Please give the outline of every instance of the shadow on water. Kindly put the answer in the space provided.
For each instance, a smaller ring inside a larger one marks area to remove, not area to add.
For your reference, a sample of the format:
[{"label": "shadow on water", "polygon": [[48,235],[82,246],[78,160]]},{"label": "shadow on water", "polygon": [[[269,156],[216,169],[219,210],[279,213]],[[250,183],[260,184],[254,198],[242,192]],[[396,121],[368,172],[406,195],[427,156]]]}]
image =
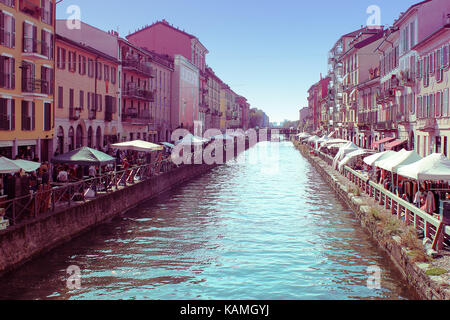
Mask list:
[{"label": "shadow on water", "polygon": [[[228,299],[232,300],[249,299],[418,299],[414,292],[408,288],[388,257],[378,248],[361,226],[351,211],[339,200],[313,167],[287,142],[275,144],[263,143],[246,152],[246,162],[233,161],[161,196],[145,203],[59,247],[4,277],[0,285],[0,299]],[[72,265],[78,266],[81,271],[81,289],[69,290],[66,285],[68,279],[67,268]],[[375,265],[381,268],[381,289],[367,288],[367,268]]]}]

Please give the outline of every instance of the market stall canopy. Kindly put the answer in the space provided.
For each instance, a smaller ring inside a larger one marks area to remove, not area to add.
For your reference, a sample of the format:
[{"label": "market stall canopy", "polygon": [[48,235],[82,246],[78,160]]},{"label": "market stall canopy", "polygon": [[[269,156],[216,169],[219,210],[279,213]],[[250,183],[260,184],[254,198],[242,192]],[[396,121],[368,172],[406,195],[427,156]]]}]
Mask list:
[{"label": "market stall canopy", "polygon": [[389,150],[384,152],[374,154],[363,159],[365,160],[363,160],[367,165],[371,166],[375,165],[376,162],[379,161],[386,159],[392,156],[393,155],[397,154],[397,152]]},{"label": "market stall canopy", "polygon": [[303,133],[299,133],[297,136],[297,137],[302,138],[310,137],[311,135],[305,132],[301,132]]},{"label": "market stall canopy", "polygon": [[214,136],[211,138],[217,140],[230,141],[234,141],[234,137],[227,134],[225,134],[221,135]]},{"label": "market stall canopy", "polygon": [[35,171],[41,167],[41,163],[34,162],[25,160],[18,159],[20,160],[14,160],[14,162],[18,165],[26,172],[31,172]]},{"label": "market stall canopy", "polygon": [[100,151],[86,147],[81,148],[62,155],[55,157],[51,160],[52,163],[75,164],[84,166],[97,165],[104,165],[112,163],[115,163],[116,159]]},{"label": "market stall canopy", "polygon": [[193,134],[188,134],[182,139],[176,142],[175,145],[181,144],[185,145],[200,144],[206,143],[210,141],[211,140],[207,139],[192,135]]},{"label": "market stall canopy", "polygon": [[160,144],[164,146],[172,149],[175,148],[175,145],[172,144],[167,142],[163,142]]},{"label": "market stall canopy", "polygon": [[376,166],[388,171],[396,173],[398,168],[401,166],[409,165],[413,163],[417,162],[423,158],[414,151],[403,151],[405,152],[400,152],[395,155],[383,160],[376,163]]},{"label": "market stall canopy", "polygon": [[338,139],[332,139],[325,141],[321,143],[321,147],[323,147],[334,144],[348,144],[349,142],[348,140]]},{"label": "market stall canopy", "polygon": [[321,143],[325,142],[329,140],[330,140],[332,139],[327,136],[325,136],[315,141],[315,148],[318,149],[319,149]]},{"label": "market stall canopy", "polygon": [[396,139],[395,137],[387,137],[378,141],[374,142],[373,147],[374,148],[376,148],[381,145],[381,144],[390,142]]},{"label": "market stall canopy", "polygon": [[353,143],[352,142],[348,142],[348,143],[340,148],[338,153],[336,155],[333,162],[333,168],[336,169],[337,169],[339,161],[343,160],[344,159],[346,155],[359,149],[361,149]]},{"label": "market stall canopy", "polygon": [[450,180],[450,160],[442,154],[435,153],[412,164],[404,166],[399,167],[398,171],[398,175],[405,177],[414,179],[419,181],[430,180],[434,180],[438,181],[443,180]]},{"label": "market stall canopy", "polygon": [[391,150],[396,147],[400,146],[408,142],[406,141],[408,140],[395,140],[395,141],[388,143],[390,144],[385,145],[384,149],[387,150]]},{"label": "market stall canopy", "polygon": [[111,145],[111,148],[115,149],[124,150],[128,150],[142,152],[147,152],[158,151],[163,150],[163,146],[155,144],[150,142],[140,140],[136,140],[134,141],[130,141]]},{"label": "market stall canopy", "polygon": [[360,149],[355,151],[354,151],[346,155],[344,159],[339,162],[339,170],[342,170],[343,167],[348,164],[356,158],[362,156],[370,154],[372,154],[376,151],[370,150]]},{"label": "market stall canopy", "polygon": [[314,142],[319,139],[321,139],[319,137],[315,135],[316,136],[313,136],[307,139],[307,142]]},{"label": "market stall canopy", "polygon": [[20,170],[24,170],[26,172],[31,172],[36,170],[42,165],[39,163],[23,160],[12,160],[5,157],[0,157],[0,174],[16,173],[20,171]]}]

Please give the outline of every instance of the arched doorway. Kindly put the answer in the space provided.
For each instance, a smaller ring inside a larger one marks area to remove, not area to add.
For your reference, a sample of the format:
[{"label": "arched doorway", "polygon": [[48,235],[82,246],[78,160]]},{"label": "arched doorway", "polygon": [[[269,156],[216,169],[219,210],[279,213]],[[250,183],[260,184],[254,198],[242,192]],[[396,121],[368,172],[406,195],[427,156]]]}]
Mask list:
[{"label": "arched doorway", "polygon": [[102,131],[100,126],[98,126],[96,133],[96,148],[101,149],[102,147]]},{"label": "arched doorway", "polygon": [[64,154],[64,131],[63,127],[60,126],[58,129],[57,134],[57,153],[60,154]]},{"label": "arched doorway", "polygon": [[92,148],[93,146],[93,130],[91,126],[88,128],[87,139],[87,143],[89,148]]},{"label": "arched doorway", "polygon": [[69,141],[69,151],[73,151],[75,148],[75,141],[74,130],[72,126],[69,129],[68,135]]},{"label": "arched doorway", "polygon": [[83,130],[81,126],[82,125],[78,125],[76,131],[76,149],[83,147]]}]

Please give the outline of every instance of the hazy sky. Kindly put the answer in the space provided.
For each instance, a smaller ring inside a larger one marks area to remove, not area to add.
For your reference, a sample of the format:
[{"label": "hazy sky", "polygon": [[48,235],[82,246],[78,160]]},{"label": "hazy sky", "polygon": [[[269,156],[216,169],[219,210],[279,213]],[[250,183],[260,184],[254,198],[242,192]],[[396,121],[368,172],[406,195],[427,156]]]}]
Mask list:
[{"label": "hazy sky", "polygon": [[141,27],[159,20],[165,19],[170,23],[198,37],[210,52],[207,56],[207,63],[225,83],[229,84],[235,92],[246,97],[251,105],[264,110],[272,121],[281,121],[285,119],[298,120],[298,110],[307,104],[307,89],[320,79],[320,73],[327,75],[327,52],[341,35],[357,29],[366,24],[369,16],[366,12],[369,6],[376,5],[381,8],[381,25],[391,25],[398,15],[420,0],[349,0],[305,1],[283,0],[272,1],[264,0],[229,0],[225,1],[209,0],[131,0],[125,1],[111,0],[64,0],[58,5],[57,16],[61,20],[70,16],[66,11],[70,5],[78,5],[81,10],[81,19],[87,23],[104,30],[118,30],[123,37]]}]

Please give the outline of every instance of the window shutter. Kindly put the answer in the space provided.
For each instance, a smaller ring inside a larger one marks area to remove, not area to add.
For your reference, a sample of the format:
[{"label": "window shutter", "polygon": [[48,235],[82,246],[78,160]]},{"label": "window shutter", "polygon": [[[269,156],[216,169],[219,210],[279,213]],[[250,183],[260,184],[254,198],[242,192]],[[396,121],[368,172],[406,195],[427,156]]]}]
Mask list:
[{"label": "window shutter", "polygon": [[12,18],[11,33],[11,47],[14,48],[15,48],[16,44],[16,20],[13,16]]},{"label": "window shutter", "polygon": [[45,56],[49,56],[48,51],[46,49],[46,45],[45,41],[46,37],[46,31],[42,29],[41,32],[41,54]]},{"label": "window shutter", "polygon": [[4,30],[5,32],[5,19],[4,15],[2,11],[0,11],[0,44],[5,44],[6,40],[5,39],[5,35]]},{"label": "window shutter", "polygon": [[10,88],[13,89],[15,89],[15,58],[12,58],[10,59],[11,63],[11,84]]},{"label": "window shutter", "polygon": [[52,34],[50,34],[50,38],[49,51],[50,59],[54,59],[54,35]]},{"label": "window shutter", "polygon": [[5,87],[6,82],[5,67],[5,57],[1,56],[0,57],[0,87]]},{"label": "window shutter", "polygon": [[38,45],[37,38],[37,26],[33,26],[33,42],[32,40],[33,46],[33,52],[36,53],[37,53],[37,43]]},{"label": "window shutter", "polygon": [[28,110],[27,109],[28,106],[26,101],[22,100],[21,116],[22,118],[22,131],[26,130],[25,129],[25,125],[27,113]]},{"label": "window shutter", "polygon": [[22,44],[23,48],[22,48],[23,50],[21,51],[26,52],[26,41],[25,36],[26,24],[27,23],[23,22],[23,29]]},{"label": "window shutter", "polygon": [[35,129],[35,102],[32,102],[32,115],[31,124],[32,128],[31,129],[33,132]]},{"label": "window shutter", "polygon": [[15,129],[15,99],[11,99],[11,131],[14,131]]},{"label": "window shutter", "polygon": [[443,116],[446,117],[449,115],[449,90],[450,89],[446,88],[443,93]]}]

